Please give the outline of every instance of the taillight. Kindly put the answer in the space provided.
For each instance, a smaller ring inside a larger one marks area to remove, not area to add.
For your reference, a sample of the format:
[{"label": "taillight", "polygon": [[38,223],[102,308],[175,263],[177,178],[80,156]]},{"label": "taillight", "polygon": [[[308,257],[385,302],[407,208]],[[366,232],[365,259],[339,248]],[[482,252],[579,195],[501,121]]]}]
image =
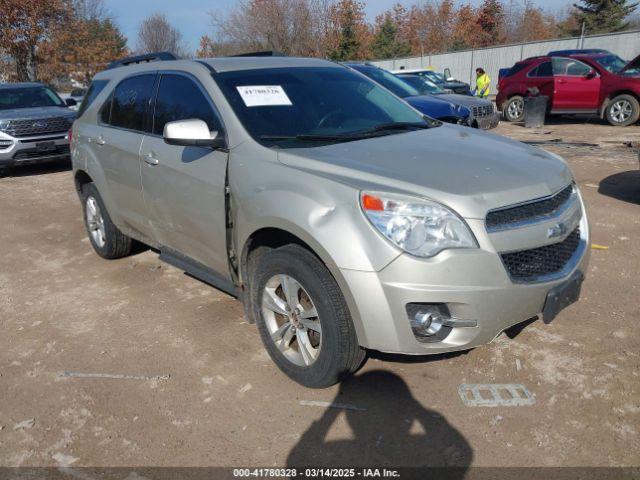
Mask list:
[{"label": "taillight", "polygon": [[71,127],[68,132],[67,134],[67,138],[69,142],[70,143],[71,143],[73,134],[73,128]]}]

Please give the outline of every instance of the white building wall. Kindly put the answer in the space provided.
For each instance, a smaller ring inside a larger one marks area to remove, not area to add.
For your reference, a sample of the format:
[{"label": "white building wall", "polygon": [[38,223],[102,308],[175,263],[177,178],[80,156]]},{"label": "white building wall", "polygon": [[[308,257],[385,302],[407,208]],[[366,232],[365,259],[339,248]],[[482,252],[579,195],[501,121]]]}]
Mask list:
[{"label": "white building wall", "polygon": [[624,59],[630,60],[640,54],[640,31],[632,31],[605,35],[586,36],[582,39],[578,38],[562,39],[528,43],[448,53],[377,61],[370,62],[386,69],[391,70],[403,68],[407,69],[432,67],[436,71],[442,72],[445,68],[449,68],[453,76],[458,79],[473,84],[475,80],[475,68],[482,67],[488,72],[493,81],[492,89],[495,94],[495,83],[497,82],[499,69],[512,67],[516,62],[529,57],[543,55],[553,50],[558,50],[582,48],[596,48],[608,50],[618,55]]}]

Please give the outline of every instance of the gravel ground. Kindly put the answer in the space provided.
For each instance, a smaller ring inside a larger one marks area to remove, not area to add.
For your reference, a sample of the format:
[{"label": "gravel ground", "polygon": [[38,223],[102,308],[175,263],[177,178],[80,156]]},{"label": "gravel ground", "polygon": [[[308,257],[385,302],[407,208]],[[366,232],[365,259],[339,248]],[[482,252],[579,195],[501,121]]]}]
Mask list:
[{"label": "gravel ground", "polygon": [[[522,140],[580,142],[589,144],[543,146],[567,159],[586,198],[595,248],[580,302],[569,307],[551,324],[531,323],[514,340],[503,335],[487,346],[457,355],[415,358],[375,354],[354,379],[327,390],[309,390],[292,383],[273,366],[262,347],[255,327],[244,322],[239,302],[159,261],[150,250],[118,261],[104,261],[94,254],[83,230],[81,211],[66,164],[22,168],[0,182],[0,466],[283,466],[287,464],[517,466],[640,466],[640,404],[639,365],[640,177],[637,152],[624,142],[640,142],[640,127],[617,129],[599,123],[559,120],[537,131],[503,123],[495,132]],[[462,383],[521,383],[536,397],[534,406],[484,408],[464,406],[457,392]],[[328,409],[316,402],[338,402],[356,409]]]}]

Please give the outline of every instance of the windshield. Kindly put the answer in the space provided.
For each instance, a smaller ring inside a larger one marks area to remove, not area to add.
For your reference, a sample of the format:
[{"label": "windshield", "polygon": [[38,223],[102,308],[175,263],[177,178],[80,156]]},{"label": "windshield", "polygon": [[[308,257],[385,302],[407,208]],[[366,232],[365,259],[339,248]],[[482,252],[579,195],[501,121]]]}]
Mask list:
[{"label": "windshield", "polygon": [[0,110],[27,108],[57,106],[67,106],[57,94],[47,87],[21,87],[19,88],[6,88],[0,89]]},{"label": "windshield", "polygon": [[405,74],[403,75],[398,75],[398,77],[409,84],[414,88],[421,94],[432,94],[432,95],[445,93],[445,90],[440,87],[425,77],[421,77],[416,75],[411,75]]},{"label": "windshield", "polygon": [[370,78],[401,98],[420,95],[419,91],[393,74],[387,71],[377,67],[361,65],[351,67]]},{"label": "windshield", "polygon": [[437,84],[441,84],[446,82],[445,81],[444,76],[434,71],[424,71],[419,73],[424,77]]},{"label": "windshield", "polygon": [[[308,147],[363,138],[360,134],[390,124],[407,124],[407,127],[424,128],[432,125],[417,111],[366,78],[346,68],[326,67],[302,67],[249,70],[217,73],[214,77],[237,116],[254,139],[267,146],[277,146],[281,148]],[[376,130],[375,135],[398,133],[403,129]]]},{"label": "windshield", "polygon": [[[625,67],[628,62],[624,61],[619,57],[615,55],[606,55],[606,56],[595,58],[596,62],[604,68],[611,73],[618,73]],[[628,74],[636,74],[640,73],[640,68],[632,68],[623,73]]]}]

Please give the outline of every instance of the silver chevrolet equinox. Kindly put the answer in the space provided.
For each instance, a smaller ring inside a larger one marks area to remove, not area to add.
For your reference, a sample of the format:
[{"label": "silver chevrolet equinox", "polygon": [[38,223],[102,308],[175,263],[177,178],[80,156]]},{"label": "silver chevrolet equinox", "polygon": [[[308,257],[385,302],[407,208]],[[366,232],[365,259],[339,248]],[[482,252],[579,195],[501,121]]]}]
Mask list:
[{"label": "silver chevrolet equinox", "polygon": [[416,355],[464,350],[490,342],[506,329],[540,315],[548,324],[563,308],[578,299],[588,260],[589,231],[582,198],[566,163],[557,156],[499,136],[430,119],[366,77],[342,65],[319,59],[251,56],[193,60],[167,60],[167,55],[151,55],[118,61],[94,79],[72,133],[72,157],[76,187],[82,202],[87,233],[96,252],[107,260],[127,256],[136,240],[158,251],[162,260],[242,300],[247,321],[256,323],[266,350],[285,375],[308,387],[328,387],[357,370],[366,358],[366,349]]}]

